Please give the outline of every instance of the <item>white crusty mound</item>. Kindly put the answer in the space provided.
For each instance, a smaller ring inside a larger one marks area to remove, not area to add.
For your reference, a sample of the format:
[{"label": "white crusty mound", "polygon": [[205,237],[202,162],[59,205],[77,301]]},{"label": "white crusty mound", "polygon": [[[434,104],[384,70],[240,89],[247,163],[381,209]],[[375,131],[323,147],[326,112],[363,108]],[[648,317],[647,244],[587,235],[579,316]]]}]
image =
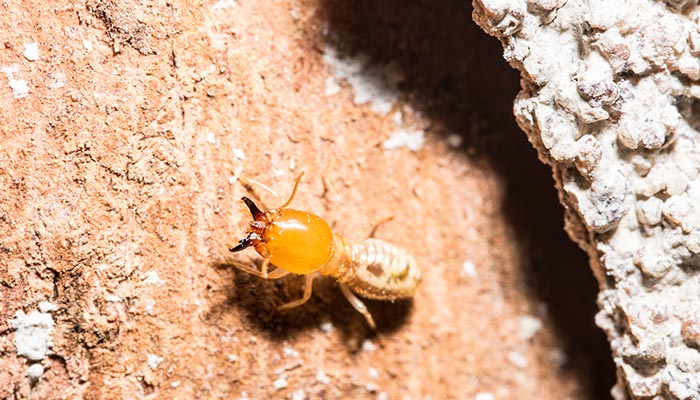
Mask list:
[{"label": "white crusty mound", "polygon": [[653,1],[647,0],[475,0],[474,19],[485,31],[503,41],[505,59],[522,72],[522,89],[515,102],[514,111],[519,124],[539,152],[541,158],[551,166],[567,213],[567,232],[590,254],[592,267],[601,287],[597,323],[608,335],[620,379],[613,393],[616,398],[700,399],[700,174],[700,57],[700,8],[696,1],[682,0]]}]

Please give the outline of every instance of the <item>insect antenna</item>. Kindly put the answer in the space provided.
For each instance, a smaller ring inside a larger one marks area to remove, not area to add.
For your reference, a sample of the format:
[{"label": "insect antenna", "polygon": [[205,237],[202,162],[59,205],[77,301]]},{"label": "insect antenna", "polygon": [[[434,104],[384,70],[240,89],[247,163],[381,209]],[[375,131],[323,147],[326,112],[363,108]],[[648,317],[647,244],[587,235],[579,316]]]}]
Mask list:
[{"label": "insect antenna", "polygon": [[301,172],[297,178],[292,192],[289,198],[279,209],[283,209],[287,207],[290,204],[294,197],[296,193],[297,189],[302,177],[304,174],[304,172]]}]

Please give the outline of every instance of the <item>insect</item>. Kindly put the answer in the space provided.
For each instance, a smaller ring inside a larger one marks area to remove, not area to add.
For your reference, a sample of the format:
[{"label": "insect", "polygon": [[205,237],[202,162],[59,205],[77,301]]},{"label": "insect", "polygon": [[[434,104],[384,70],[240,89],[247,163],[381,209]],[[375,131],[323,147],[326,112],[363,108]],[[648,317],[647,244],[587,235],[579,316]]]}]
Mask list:
[{"label": "insect", "polygon": [[[420,271],[414,258],[403,250],[383,241],[371,238],[359,243],[352,243],[333,233],[327,223],[320,217],[308,212],[286,208],[294,198],[303,173],[297,179],[289,199],[279,208],[261,211],[251,199],[242,197],[253,218],[245,235],[236,246],[228,248],[232,252],[238,252],[252,246],[265,260],[260,270],[246,265],[236,265],[239,269],[265,279],[278,279],[292,273],[306,276],[303,297],[282,305],[277,310],[292,308],[304,304],[311,296],[315,272],[333,277],[338,281],[341,291],[353,307],[363,315],[371,328],[376,331],[376,325],[366,306],[355,294],[371,299],[384,300],[408,299],[414,295],[420,280]],[[270,263],[277,269],[268,271]]]}]

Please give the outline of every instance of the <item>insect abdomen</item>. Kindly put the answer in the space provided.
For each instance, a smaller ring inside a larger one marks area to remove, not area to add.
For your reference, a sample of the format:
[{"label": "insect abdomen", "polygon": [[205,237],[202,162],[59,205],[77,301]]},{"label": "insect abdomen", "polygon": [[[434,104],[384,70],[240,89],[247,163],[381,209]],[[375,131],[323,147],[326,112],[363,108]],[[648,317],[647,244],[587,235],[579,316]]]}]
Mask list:
[{"label": "insect abdomen", "polygon": [[354,273],[344,281],[352,291],[363,297],[381,300],[392,300],[412,297],[420,280],[420,271],[414,258],[403,250],[390,244],[377,239],[368,239],[363,242],[346,245],[346,256],[353,265]]}]

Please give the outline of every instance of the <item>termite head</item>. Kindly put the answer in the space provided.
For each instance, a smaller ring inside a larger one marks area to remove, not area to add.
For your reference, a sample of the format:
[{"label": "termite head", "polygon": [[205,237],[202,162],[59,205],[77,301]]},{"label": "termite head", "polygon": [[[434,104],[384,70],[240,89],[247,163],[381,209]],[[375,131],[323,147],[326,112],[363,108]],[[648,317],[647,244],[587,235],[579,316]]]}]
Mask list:
[{"label": "termite head", "polygon": [[280,208],[261,211],[253,201],[246,197],[241,198],[250,211],[253,218],[245,235],[236,246],[228,249],[232,252],[238,252],[252,246],[263,257],[269,259],[272,264],[278,267],[297,274],[309,274],[317,271],[324,266],[332,254],[334,240],[329,226],[322,218],[310,213],[286,208],[293,198],[300,180],[303,174],[299,174],[294,189],[288,201]]},{"label": "termite head", "polygon": [[229,249],[232,252],[236,252],[241,251],[251,246],[255,248],[257,252],[266,258],[270,257],[265,245],[264,234],[270,220],[270,210],[265,212],[261,211],[253,201],[246,197],[242,197],[242,200],[250,210],[254,220],[249,223],[249,228],[244,237],[240,240],[238,245]]}]

